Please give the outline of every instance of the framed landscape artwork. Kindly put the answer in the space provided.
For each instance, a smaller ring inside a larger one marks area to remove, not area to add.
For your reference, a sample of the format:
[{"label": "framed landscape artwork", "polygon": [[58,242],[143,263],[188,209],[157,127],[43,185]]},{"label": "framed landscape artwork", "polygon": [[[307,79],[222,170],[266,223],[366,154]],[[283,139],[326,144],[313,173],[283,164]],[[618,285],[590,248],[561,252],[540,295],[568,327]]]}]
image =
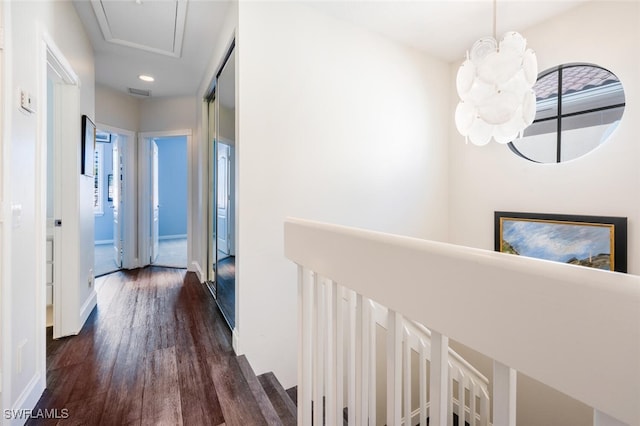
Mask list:
[{"label": "framed landscape artwork", "polygon": [[627,218],[620,217],[546,214],[496,211],[495,216],[495,250],[501,252],[619,272],[627,272]]}]

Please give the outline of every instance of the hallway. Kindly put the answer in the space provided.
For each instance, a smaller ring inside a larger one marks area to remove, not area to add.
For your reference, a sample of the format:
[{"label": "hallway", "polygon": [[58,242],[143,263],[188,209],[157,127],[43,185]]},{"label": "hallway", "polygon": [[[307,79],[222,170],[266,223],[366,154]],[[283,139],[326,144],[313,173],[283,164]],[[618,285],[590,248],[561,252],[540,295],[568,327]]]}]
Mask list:
[{"label": "hallway", "polygon": [[194,275],[183,270],[155,267],[118,272],[97,279],[98,305],[78,336],[51,341],[51,328],[48,333],[47,364],[47,388],[35,409],[68,409],[68,418],[60,420],[31,420],[27,424],[139,425],[143,424],[200,425],[256,425],[267,424],[244,376],[242,361],[234,355],[231,345],[231,335],[215,303]]}]

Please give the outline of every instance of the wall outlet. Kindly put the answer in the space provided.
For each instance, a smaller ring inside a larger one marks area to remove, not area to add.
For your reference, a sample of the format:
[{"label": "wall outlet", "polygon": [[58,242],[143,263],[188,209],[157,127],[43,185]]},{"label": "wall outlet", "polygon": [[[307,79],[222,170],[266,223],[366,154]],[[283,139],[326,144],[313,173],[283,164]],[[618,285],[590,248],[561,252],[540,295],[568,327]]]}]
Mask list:
[{"label": "wall outlet", "polygon": [[91,288],[93,287],[95,278],[94,276],[94,272],[92,268],[89,271],[88,283],[88,287]]}]

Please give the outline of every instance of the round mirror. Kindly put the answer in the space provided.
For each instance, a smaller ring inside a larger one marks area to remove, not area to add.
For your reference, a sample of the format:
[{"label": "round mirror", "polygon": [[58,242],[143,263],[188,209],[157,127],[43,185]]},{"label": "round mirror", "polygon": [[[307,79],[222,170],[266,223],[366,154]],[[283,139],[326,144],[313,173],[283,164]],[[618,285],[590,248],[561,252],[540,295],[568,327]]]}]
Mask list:
[{"label": "round mirror", "polygon": [[625,106],[624,90],[620,81],[613,73],[599,66],[588,64],[565,64],[542,72],[533,88],[536,95],[536,116],[533,124],[524,130],[523,137],[510,142],[509,146],[515,153],[524,158],[538,163],[558,163],[578,158],[590,152],[606,141],[621,119]]}]

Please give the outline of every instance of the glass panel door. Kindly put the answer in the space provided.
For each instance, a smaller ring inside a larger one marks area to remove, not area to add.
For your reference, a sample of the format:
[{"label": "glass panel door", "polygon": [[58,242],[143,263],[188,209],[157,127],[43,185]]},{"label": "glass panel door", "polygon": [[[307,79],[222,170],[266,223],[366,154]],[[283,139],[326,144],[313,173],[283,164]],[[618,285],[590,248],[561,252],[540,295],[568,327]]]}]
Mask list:
[{"label": "glass panel door", "polygon": [[232,330],[235,326],[236,306],[236,296],[235,265],[236,261],[235,238],[236,233],[235,224],[236,199],[235,180],[235,146],[236,142],[235,131],[235,52],[232,50],[217,78],[215,103],[216,115],[216,136],[214,140],[214,151],[215,171],[214,175],[215,199],[215,209],[211,210],[215,213],[216,247],[216,292],[218,305]]}]

